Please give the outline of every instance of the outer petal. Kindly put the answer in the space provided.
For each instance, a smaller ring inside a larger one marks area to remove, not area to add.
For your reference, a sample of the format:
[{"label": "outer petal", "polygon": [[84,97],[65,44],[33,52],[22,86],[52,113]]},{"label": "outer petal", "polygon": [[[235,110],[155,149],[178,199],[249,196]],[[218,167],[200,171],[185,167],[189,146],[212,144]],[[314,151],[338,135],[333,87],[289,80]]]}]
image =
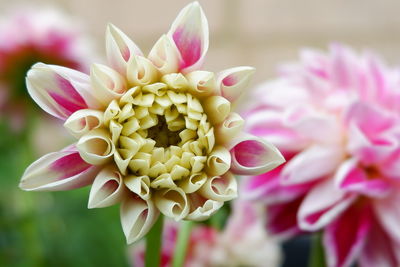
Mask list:
[{"label": "outer petal", "polygon": [[223,144],[227,143],[232,139],[236,137],[242,130],[244,126],[244,120],[239,114],[231,112],[228,116],[223,122],[216,126],[215,127],[215,135],[217,143]]},{"label": "outer petal", "polygon": [[242,134],[231,141],[227,148],[230,149],[232,157],[231,171],[237,174],[244,175],[255,175],[267,172],[282,164],[285,160],[277,148],[271,144],[260,138],[247,134]]},{"label": "outer petal", "polygon": [[96,108],[99,106],[97,100],[92,96],[90,85],[89,76],[83,73],[70,69],[53,65],[48,65],[41,63],[37,63],[28,71],[26,81],[29,94],[42,109],[54,116],[61,119],[65,119],[78,110],[90,107],[91,108]]},{"label": "outer petal", "polygon": [[317,179],[321,178],[333,172],[338,166],[342,160],[344,155],[340,148],[336,146],[325,146],[315,145],[298,154],[287,163],[282,171],[282,183],[287,184],[295,184],[308,182]]},{"label": "outer petal", "polygon": [[110,206],[115,204],[121,201],[124,196],[127,192],[121,175],[115,167],[111,166],[107,166],[97,175],[95,179],[91,188],[89,199],[88,208],[98,208]]},{"label": "outer petal", "polygon": [[350,194],[334,188],[334,180],[328,178],[317,185],[308,193],[301,205],[298,214],[298,222],[301,229],[308,231],[314,231],[319,229],[332,222],[335,218],[352,204],[356,198],[354,194]]},{"label": "outer petal", "polygon": [[371,227],[371,219],[372,213],[369,205],[354,205],[347,210],[335,221],[326,227],[324,234],[323,241],[327,257],[328,267],[351,266],[358,257],[363,247],[367,240],[367,237]]},{"label": "outer petal", "polygon": [[242,94],[249,83],[249,82],[255,71],[253,67],[242,66],[244,67],[237,67],[225,70],[218,74],[218,77],[217,81],[220,87],[221,95],[227,99],[231,102],[233,102],[239,98]]},{"label": "outer petal", "polygon": [[180,55],[174,42],[169,36],[163,35],[156,43],[151,50],[149,54],[148,58],[154,65],[162,74],[175,73],[178,71],[179,63],[179,59]]},{"label": "outer petal", "polygon": [[98,168],[87,163],[81,158],[76,148],[73,146],[59,152],[56,152],[45,155],[30,165],[26,170],[22,177],[20,184],[20,188],[27,191],[57,191],[68,190],[85,186],[92,183],[99,169]]},{"label": "outer petal", "polygon": [[159,215],[158,211],[155,207],[152,200],[148,200],[146,201],[134,194],[132,194],[125,198],[125,199],[122,203],[120,211],[121,221],[122,227],[127,240],[128,244],[135,242],[147,234],[156,221]]},{"label": "outer petal", "polygon": [[142,56],[143,54],[133,41],[128,37],[119,29],[115,26],[111,24],[108,24],[106,32],[106,50],[108,61],[112,67],[122,74],[122,75],[126,75],[126,68],[127,63],[133,55],[138,55]]},{"label": "outer petal", "polygon": [[205,55],[208,49],[209,43],[208,23],[203,11],[198,2],[193,2],[185,7],[178,15],[171,27],[168,34],[173,40],[180,53],[181,59],[179,69],[184,72],[190,72],[199,69],[203,63]]},{"label": "outer petal", "polygon": [[94,129],[101,127],[103,124],[103,118],[104,114],[100,111],[88,109],[81,109],[72,114],[64,123],[64,127],[74,136],[78,138],[83,135]]}]

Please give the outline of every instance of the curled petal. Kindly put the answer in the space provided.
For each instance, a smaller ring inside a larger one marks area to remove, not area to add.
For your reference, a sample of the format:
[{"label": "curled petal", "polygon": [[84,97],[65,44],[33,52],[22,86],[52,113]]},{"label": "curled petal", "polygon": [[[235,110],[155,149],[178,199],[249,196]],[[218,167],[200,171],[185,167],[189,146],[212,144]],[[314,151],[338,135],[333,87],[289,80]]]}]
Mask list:
[{"label": "curled petal", "polygon": [[225,70],[218,74],[218,84],[220,87],[221,95],[227,99],[231,102],[233,102],[239,98],[242,94],[249,83],[249,82],[255,71],[253,67],[242,66],[244,67],[237,67]]},{"label": "curled petal", "polygon": [[333,172],[339,165],[342,162],[344,155],[342,150],[336,146],[332,146],[314,145],[305,150],[298,154],[287,163],[284,168],[282,172],[282,182],[286,184],[295,184],[308,182],[314,180],[319,179]]},{"label": "curled petal", "polygon": [[233,112],[228,115],[228,116],[222,123],[218,124],[215,128],[215,134],[217,142],[218,143],[223,144],[228,142],[237,136],[242,130],[244,126],[244,121],[242,117],[238,114]]},{"label": "curled petal", "polygon": [[178,71],[179,63],[179,56],[180,58],[179,52],[176,47],[171,38],[164,34],[156,43],[151,50],[148,56],[148,58],[160,72],[162,74],[175,73]]},{"label": "curled petal", "polygon": [[62,119],[66,119],[73,113],[78,110],[88,108],[95,108],[99,107],[97,101],[92,94],[90,84],[89,76],[83,73],[71,69],[53,65],[48,65],[41,63],[37,63],[31,67],[27,74],[26,82],[29,94],[43,110],[56,117]]},{"label": "curled petal", "polygon": [[91,81],[93,88],[93,93],[98,100],[105,106],[108,106],[110,102],[114,99],[118,99],[126,92],[127,88],[126,81],[125,83],[124,77],[113,69],[110,68],[104,65],[98,64],[93,64],[90,71],[90,75]]},{"label": "curled petal", "polygon": [[83,135],[94,129],[99,128],[103,123],[103,112],[95,110],[87,109],[82,109],[75,112],[65,121],[64,126],[72,135],[78,138]]},{"label": "curled petal", "polygon": [[161,213],[167,216],[172,218],[177,221],[181,220],[187,216],[189,212],[189,205],[187,197],[185,193],[182,189],[175,187],[177,188],[166,189],[160,190],[155,193],[154,198],[155,204]]},{"label": "curled petal", "polygon": [[106,50],[108,61],[113,68],[123,75],[125,75],[127,67],[127,63],[130,59],[132,57],[136,55],[142,55],[142,53],[133,41],[128,37],[119,29],[115,26],[109,23],[106,30]]},{"label": "curled petal", "polygon": [[207,175],[204,173],[199,173],[197,174],[193,174],[189,177],[179,182],[179,188],[181,188],[185,193],[189,194],[195,192],[205,183],[207,179]]},{"label": "curled petal", "polygon": [[199,193],[207,199],[211,199],[217,201],[228,201],[233,199],[237,197],[237,193],[238,189],[237,182],[234,176],[229,171],[222,176],[216,176],[208,178],[205,184],[199,189]]},{"label": "curled petal", "polygon": [[150,84],[155,83],[158,77],[159,73],[156,67],[152,63],[152,62],[145,58],[140,56],[133,56],[127,64],[127,71],[126,75],[130,85],[135,86],[139,85],[142,86]]},{"label": "curled petal", "polygon": [[171,27],[168,34],[173,40],[180,53],[180,60],[181,58],[179,69],[186,73],[200,68],[202,64],[209,45],[209,36],[207,19],[203,11],[198,2],[193,2],[185,7],[178,15]]},{"label": "curled petal", "polygon": [[231,171],[236,174],[245,175],[258,175],[269,171],[283,163],[285,159],[276,147],[262,139],[248,134],[242,134],[230,142],[228,146],[230,150],[232,158]]},{"label": "curled petal", "polygon": [[177,91],[185,91],[189,85],[187,80],[184,75],[183,75],[180,73],[173,73],[165,75],[161,78],[161,82],[167,84],[170,89],[173,89]]},{"label": "curled petal", "polygon": [[134,194],[132,194],[125,198],[125,199],[122,203],[120,211],[121,221],[122,227],[128,244],[130,244],[137,241],[148,233],[156,221],[159,215],[158,211],[154,205],[152,200],[144,200]]},{"label": "curled petal", "polygon": [[105,163],[110,160],[114,153],[115,147],[110,138],[109,134],[106,130],[102,129],[94,129],[81,137],[77,144],[77,148],[82,158],[87,162],[94,165],[100,165]]},{"label": "curled petal", "polygon": [[224,202],[222,201],[217,201],[209,199],[207,199],[200,195],[196,193],[192,194],[188,194],[188,199],[189,200],[191,209],[189,214],[187,215],[185,219],[187,220],[196,221],[202,221],[207,219],[214,214],[222,207]]},{"label": "curled petal", "polygon": [[50,153],[37,160],[28,167],[23,175],[19,185],[20,188],[27,191],[57,191],[68,190],[85,186],[91,183],[95,177],[98,171],[98,167],[93,166],[85,162],[80,156],[75,147],[68,147],[68,148],[59,152]]},{"label": "curled petal", "polygon": [[124,178],[124,182],[127,188],[134,193],[141,197],[141,198],[145,200],[149,199],[151,195],[150,188],[150,178],[147,176],[139,176],[129,175]]},{"label": "curled petal", "polygon": [[333,179],[326,179],[313,187],[307,195],[301,205],[298,214],[298,222],[301,229],[308,231],[313,231],[318,230],[330,223],[353,203],[356,198],[354,194],[347,193],[335,188]]},{"label": "curled petal", "polygon": [[213,150],[209,155],[207,161],[207,165],[206,170],[207,174],[211,175],[212,176],[217,176],[222,175],[228,171],[230,169],[231,165],[231,155],[229,151],[225,147],[221,146],[215,146]]},{"label": "curled petal", "polygon": [[229,114],[231,110],[231,106],[229,101],[226,99],[220,96],[210,96],[204,100],[203,106],[207,114],[210,121],[213,125],[216,124],[220,123],[226,119]]},{"label": "curled petal", "polygon": [[189,92],[193,94],[194,96],[199,97],[199,98],[208,96],[219,93],[217,84],[214,73],[206,71],[202,71],[198,70],[200,71],[194,71],[187,74],[186,73],[186,77],[189,83]]},{"label": "curled petal", "polygon": [[121,175],[115,167],[111,166],[108,166],[101,170],[93,182],[90,193],[89,198],[88,208],[96,208],[107,207],[115,204],[121,201],[126,193],[126,189]]}]

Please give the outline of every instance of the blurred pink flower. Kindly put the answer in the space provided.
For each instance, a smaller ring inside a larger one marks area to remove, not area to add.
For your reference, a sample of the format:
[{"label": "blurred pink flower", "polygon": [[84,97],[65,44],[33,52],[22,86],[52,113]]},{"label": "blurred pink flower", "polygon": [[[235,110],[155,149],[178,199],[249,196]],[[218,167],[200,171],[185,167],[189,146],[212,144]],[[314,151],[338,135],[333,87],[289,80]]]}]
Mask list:
[{"label": "blurred pink flower", "polygon": [[400,84],[399,69],[391,69],[385,66],[377,56],[367,53],[358,56],[350,49],[341,45],[333,45],[328,54],[307,50],[301,52],[301,63],[283,66],[279,79],[261,85],[256,91],[256,97],[259,101],[245,112],[249,131],[265,138],[277,146],[287,159],[287,163],[269,173],[251,177],[246,184],[247,197],[262,200],[269,205],[269,217],[268,226],[271,231],[282,236],[290,236],[303,231],[316,231],[323,230],[323,241],[326,253],[328,266],[349,266],[357,260],[360,266],[400,266]]},{"label": "blurred pink flower", "polygon": [[[268,267],[278,266],[281,262],[281,253],[279,245],[275,240],[268,236],[264,228],[262,212],[250,203],[239,200],[234,202],[234,210],[224,230],[220,232],[211,227],[203,225],[196,225],[192,230],[188,246],[188,250],[185,263],[185,267],[237,266]],[[179,224],[170,221],[165,225],[162,248],[162,261],[161,266],[166,267],[171,266],[172,262],[179,228]],[[138,267],[144,266],[145,248],[144,242],[131,247],[128,252],[133,266]]]},{"label": "blurred pink flower", "polygon": [[28,107],[31,101],[28,96],[25,85],[25,77],[26,73],[33,64],[37,62],[44,62],[50,64],[59,64],[83,71],[87,71],[89,66],[85,64],[89,58],[93,57],[93,50],[88,39],[86,39],[81,31],[82,26],[75,19],[64,14],[59,10],[52,8],[40,8],[18,7],[11,10],[9,14],[3,15],[0,19],[0,40],[4,40],[0,43],[0,117],[3,117],[11,122],[11,126],[15,129],[19,129],[23,127]]}]

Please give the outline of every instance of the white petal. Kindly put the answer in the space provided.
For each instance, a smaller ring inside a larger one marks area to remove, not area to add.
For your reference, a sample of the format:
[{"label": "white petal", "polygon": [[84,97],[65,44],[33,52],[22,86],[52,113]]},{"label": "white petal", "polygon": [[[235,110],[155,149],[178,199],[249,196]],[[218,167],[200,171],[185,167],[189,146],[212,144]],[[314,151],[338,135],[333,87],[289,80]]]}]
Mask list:
[{"label": "white petal", "polygon": [[181,220],[187,216],[189,212],[189,205],[186,194],[182,189],[178,188],[173,188],[171,189],[166,189],[160,190],[155,193],[154,198],[155,204],[161,213],[168,217],[172,218],[177,221]]},{"label": "white petal", "polygon": [[110,161],[115,151],[115,147],[111,140],[108,132],[104,129],[94,129],[81,137],[77,144],[77,148],[82,158],[87,162],[94,165],[99,165],[104,164],[109,161]]},{"label": "white petal", "polygon": [[239,98],[242,94],[247,86],[255,71],[254,67],[248,67],[244,66],[242,67],[237,67],[225,70],[218,74],[218,84],[220,87],[221,95],[230,101],[233,102]]},{"label": "white petal", "polygon": [[179,63],[179,56],[180,58],[179,52],[177,48],[169,36],[163,35],[156,43],[151,50],[148,56],[148,58],[160,72],[162,74],[175,73],[178,71]]},{"label": "white petal", "polygon": [[82,109],[75,112],[65,121],[64,126],[74,137],[79,137],[87,133],[92,130],[100,127],[103,123],[103,112],[95,110],[87,109]]},{"label": "white petal", "polygon": [[208,178],[205,184],[199,189],[199,193],[207,199],[211,199],[217,201],[228,201],[233,199],[237,197],[238,193],[237,183],[236,179],[232,173],[228,172],[222,176],[216,176]]}]

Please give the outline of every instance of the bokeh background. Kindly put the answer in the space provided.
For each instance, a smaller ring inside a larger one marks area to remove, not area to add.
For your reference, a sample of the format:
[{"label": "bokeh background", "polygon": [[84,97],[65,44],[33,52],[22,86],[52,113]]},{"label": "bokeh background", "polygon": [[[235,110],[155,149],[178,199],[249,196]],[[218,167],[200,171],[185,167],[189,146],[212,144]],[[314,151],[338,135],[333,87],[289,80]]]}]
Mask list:
[{"label": "bokeh background", "polygon": [[[208,18],[210,29],[210,46],[206,62],[206,69],[216,71],[239,65],[248,65],[256,67],[257,71],[252,85],[273,77],[277,64],[297,59],[299,49],[305,47],[324,49],[333,41],[348,44],[360,50],[367,49],[377,51],[391,64],[400,64],[400,0],[338,0],[332,1],[310,0],[201,0],[200,2]],[[70,192],[46,193],[30,193],[19,191],[18,186],[19,178],[27,165],[36,157],[50,151],[59,149],[68,143],[67,137],[60,132],[58,126],[36,126],[35,134],[21,139],[10,138],[6,128],[0,130],[0,266],[128,266],[124,239],[119,220],[118,207],[87,211],[88,187]],[[110,1],[88,0],[30,0],[28,4],[42,6],[51,5],[73,15],[84,24],[97,45],[95,49],[101,62],[104,52],[104,33],[106,24],[111,21],[130,36],[144,51],[148,51],[161,34],[166,32],[180,9],[190,1],[184,0],[167,1],[163,0],[116,0]],[[11,7],[28,2],[0,0],[0,17]],[[35,145],[25,145],[24,141]]]}]

